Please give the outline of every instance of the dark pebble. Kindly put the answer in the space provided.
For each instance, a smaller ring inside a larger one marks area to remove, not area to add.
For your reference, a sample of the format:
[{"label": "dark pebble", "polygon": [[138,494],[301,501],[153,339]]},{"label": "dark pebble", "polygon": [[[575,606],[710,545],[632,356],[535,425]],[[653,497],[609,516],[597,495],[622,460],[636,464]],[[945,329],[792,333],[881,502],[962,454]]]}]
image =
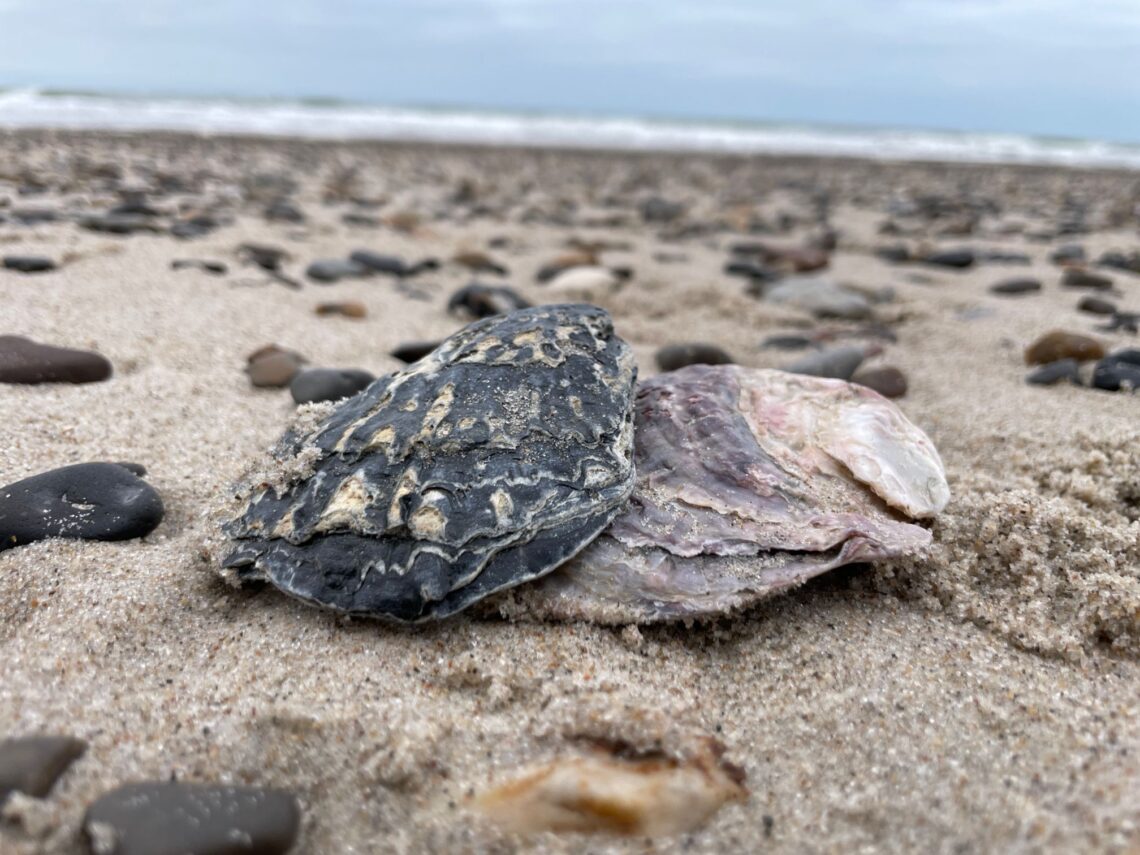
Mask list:
[{"label": "dark pebble", "polygon": [[1066,380],[1075,385],[1082,385],[1079,369],[1079,364],[1077,360],[1072,358],[1066,358],[1045,364],[1028,374],[1025,379],[1027,383],[1035,385],[1052,385]]},{"label": "dark pebble", "polygon": [[1001,281],[991,286],[989,290],[994,294],[1005,295],[1016,295],[1040,291],[1042,288],[1042,284],[1039,280],[1031,278],[1014,278]]},{"label": "dark pebble", "polygon": [[101,233],[117,235],[130,235],[141,232],[157,233],[161,230],[150,217],[130,214],[104,214],[81,217],[78,222],[79,226],[90,231]]},{"label": "dark pebble", "polygon": [[259,349],[248,356],[245,370],[253,386],[261,388],[281,388],[287,386],[301,369],[307,360],[300,354],[272,344]]},{"label": "dark pebble", "polygon": [[245,260],[267,271],[278,271],[282,263],[287,257],[286,251],[277,247],[250,243],[246,243],[238,246],[238,253]]},{"label": "dark pebble", "polygon": [[673,371],[689,365],[697,364],[714,365],[731,364],[735,362],[728,353],[718,346],[706,343],[695,342],[668,345],[659,349],[656,354],[656,362],[661,371]]},{"label": "dark pebble", "polygon": [[61,219],[60,213],[54,209],[36,208],[13,208],[10,213],[12,219],[16,222],[22,225],[34,225],[55,222]]},{"label": "dark pebble", "polygon": [[301,371],[293,379],[290,385],[290,391],[295,403],[301,404],[340,400],[356,394],[372,383],[376,378],[367,371],[352,369],[331,369],[315,368]]},{"label": "dark pebble", "polygon": [[89,806],[82,823],[92,852],[98,855],[236,855],[241,852],[256,855],[282,855],[290,850],[297,838],[300,824],[300,809],[294,796],[282,790],[175,782],[145,782],[124,785],[103,795]]},{"label": "dark pebble", "polygon": [[306,218],[304,214],[297,206],[290,202],[285,200],[278,200],[269,205],[264,212],[265,219],[271,222],[285,222],[299,224],[304,222]]},{"label": "dark pebble", "polygon": [[902,244],[878,247],[874,251],[875,256],[885,261],[892,263],[904,263],[912,259],[911,253],[907,246]]},{"label": "dark pebble", "polygon": [[851,382],[870,388],[886,398],[898,398],[904,396],[908,389],[908,382],[905,374],[898,368],[891,366],[883,366],[857,371],[851,378]]},{"label": "dark pebble", "polygon": [[2,263],[4,268],[23,273],[34,273],[51,271],[56,268],[55,262],[49,258],[38,256],[5,256]]},{"label": "dark pebble", "polygon": [[761,344],[761,348],[769,349],[792,350],[805,349],[814,345],[814,341],[808,336],[790,334],[786,335],[777,334],[766,337]]},{"label": "dark pebble", "polygon": [[1129,254],[1116,251],[1109,251],[1102,254],[1097,260],[1097,265],[1127,272],[1140,273],[1140,250]]},{"label": "dark pebble", "polygon": [[843,346],[807,355],[785,367],[784,370],[794,373],[835,379],[850,380],[865,358],[865,349],[861,346]]},{"label": "dark pebble", "polygon": [[176,259],[171,262],[171,269],[176,271],[188,269],[197,269],[215,275],[223,275],[227,273],[227,266],[224,262],[206,260],[192,259]]},{"label": "dark pebble", "polygon": [[1077,309],[1091,314],[1104,315],[1112,315],[1116,313],[1117,307],[1111,301],[1098,297],[1089,295],[1081,298],[1077,305]]},{"label": "dark pebble", "polygon": [[140,537],[152,531],[162,520],[164,511],[162,500],[153,488],[127,468],[114,463],[97,462],[71,465],[34,476],[0,488],[0,550],[53,537],[94,540],[121,540]]},{"label": "dark pebble", "polygon": [[1140,349],[1132,348],[1116,352],[1100,360],[1095,366],[1091,382],[1094,387],[1110,391],[1119,391],[1125,388],[1132,390],[1140,389]]},{"label": "dark pebble", "polygon": [[81,740],[62,736],[30,736],[0,741],[0,806],[4,803],[11,792],[18,792],[37,798],[44,798],[49,794],[53,785],[72,763],[85,753],[87,744]]},{"label": "dark pebble", "polygon": [[352,226],[372,228],[378,228],[383,222],[377,217],[366,214],[349,212],[342,215],[341,219],[344,224]]},{"label": "dark pebble", "polygon": [[111,376],[113,369],[111,363],[98,353],[41,344],[20,336],[0,336],[0,383],[34,384],[51,382],[70,383],[83,383],[104,381]]},{"label": "dark pebble", "polygon": [[530,307],[530,303],[510,287],[504,286],[489,286],[478,283],[471,283],[455,292],[449,299],[448,310],[453,313],[464,315],[477,319],[503,314]]},{"label": "dark pebble", "polygon": [[643,220],[648,223],[672,223],[684,213],[684,205],[658,196],[652,196],[641,203],[639,210]]},{"label": "dark pebble", "polygon": [[392,351],[390,355],[399,360],[405,363],[410,364],[419,360],[437,348],[441,342],[409,342],[400,345]]},{"label": "dark pebble", "polygon": [[405,263],[403,259],[396,256],[384,255],[362,250],[352,252],[349,257],[350,261],[362,266],[373,272],[399,277],[411,276],[411,267]]},{"label": "dark pebble", "polygon": [[1110,290],[1113,286],[1113,280],[1109,277],[1077,267],[1065,268],[1060,282],[1064,286],[1074,288],[1085,288],[1097,290]]},{"label": "dark pebble", "polygon": [[994,250],[983,252],[977,260],[991,263],[995,263],[1017,265],[1027,265],[1032,263],[1030,256],[1024,253]]},{"label": "dark pebble", "polygon": [[976,253],[970,249],[957,249],[940,251],[928,254],[921,259],[925,264],[960,269],[971,267],[976,262]]},{"label": "dark pebble", "polygon": [[1083,263],[1086,259],[1086,252],[1083,246],[1079,244],[1066,244],[1057,248],[1049,254],[1049,259],[1052,263],[1060,265],[1065,264],[1076,264]]},{"label": "dark pebble", "polygon": [[306,275],[311,279],[318,282],[331,284],[346,278],[355,278],[368,275],[369,269],[353,260],[335,259],[325,259],[312,262],[306,270]]},{"label": "dark pebble", "polygon": [[774,281],[781,278],[781,274],[759,262],[747,260],[733,260],[725,264],[724,271],[727,275],[740,276],[754,280],[767,281]]},{"label": "dark pebble", "polygon": [[1123,331],[1135,334],[1140,332],[1140,313],[1126,312],[1117,311],[1113,315],[1108,323],[1097,327],[1098,331],[1113,332]]}]

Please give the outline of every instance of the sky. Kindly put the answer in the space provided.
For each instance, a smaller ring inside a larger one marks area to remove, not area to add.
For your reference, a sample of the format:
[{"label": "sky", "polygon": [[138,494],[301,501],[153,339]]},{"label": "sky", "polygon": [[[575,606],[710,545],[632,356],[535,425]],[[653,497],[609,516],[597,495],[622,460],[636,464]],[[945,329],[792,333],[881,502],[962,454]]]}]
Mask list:
[{"label": "sky", "polygon": [[1045,134],[1140,142],[1140,0],[0,0],[0,87],[36,86],[153,94],[339,98],[383,104],[457,106],[689,118],[801,121]]}]

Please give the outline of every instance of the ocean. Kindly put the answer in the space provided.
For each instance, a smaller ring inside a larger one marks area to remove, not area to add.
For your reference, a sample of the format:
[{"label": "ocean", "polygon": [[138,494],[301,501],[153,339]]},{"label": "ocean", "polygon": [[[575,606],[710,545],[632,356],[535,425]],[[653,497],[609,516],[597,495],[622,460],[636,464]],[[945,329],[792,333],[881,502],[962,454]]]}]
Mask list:
[{"label": "ocean", "polygon": [[28,89],[0,90],[0,128],[35,128],[181,131],[202,134],[240,134],[328,139],[365,139],[636,150],[794,154],[903,160],[1056,164],[1082,167],[1123,167],[1140,169],[1140,144],[1013,134],[847,126],[800,123],[699,121],[478,110],[380,106],[321,100],[280,100],[150,97]]}]

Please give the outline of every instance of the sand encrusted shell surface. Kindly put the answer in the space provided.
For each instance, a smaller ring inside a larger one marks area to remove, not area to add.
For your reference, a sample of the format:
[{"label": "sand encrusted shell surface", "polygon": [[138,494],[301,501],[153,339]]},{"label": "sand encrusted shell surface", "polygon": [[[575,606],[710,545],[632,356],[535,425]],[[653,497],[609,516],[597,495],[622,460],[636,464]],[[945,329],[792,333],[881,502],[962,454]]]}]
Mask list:
[{"label": "sand encrusted shell surface", "polygon": [[343,612],[408,621],[445,617],[492,593],[541,576],[566,561],[596,537],[624,506],[633,485],[632,399],[637,370],[629,348],[616,334],[606,311],[587,305],[558,305],[528,309],[474,323],[443,342],[439,348],[404,371],[382,379],[327,413],[323,419],[287,434],[274,452],[274,465],[284,476],[256,472],[240,491],[243,509],[223,530],[234,542],[223,569],[239,581],[265,579],[293,596]]}]

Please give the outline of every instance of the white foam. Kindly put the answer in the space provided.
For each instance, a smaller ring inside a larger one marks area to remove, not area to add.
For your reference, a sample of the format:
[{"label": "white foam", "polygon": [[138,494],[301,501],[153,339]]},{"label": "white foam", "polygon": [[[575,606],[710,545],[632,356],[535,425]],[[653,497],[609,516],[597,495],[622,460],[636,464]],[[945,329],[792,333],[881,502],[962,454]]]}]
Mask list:
[{"label": "white foam", "polygon": [[785,124],[727,124],[469,111],[449,111],[350,105],[317,105],[304,103],[47,94],[31,89],[0,92],[0,128],[34,128],[184,131],[199,134],[243,134],[328,139],[414,140],[509,145],[565,146],[576,148],[795,154],[945,161],[1032,163],[1140,168],[1140,145],[1073,139],[1049,139],[1013,134],[962,133],[916,130],[842,128]]}]

